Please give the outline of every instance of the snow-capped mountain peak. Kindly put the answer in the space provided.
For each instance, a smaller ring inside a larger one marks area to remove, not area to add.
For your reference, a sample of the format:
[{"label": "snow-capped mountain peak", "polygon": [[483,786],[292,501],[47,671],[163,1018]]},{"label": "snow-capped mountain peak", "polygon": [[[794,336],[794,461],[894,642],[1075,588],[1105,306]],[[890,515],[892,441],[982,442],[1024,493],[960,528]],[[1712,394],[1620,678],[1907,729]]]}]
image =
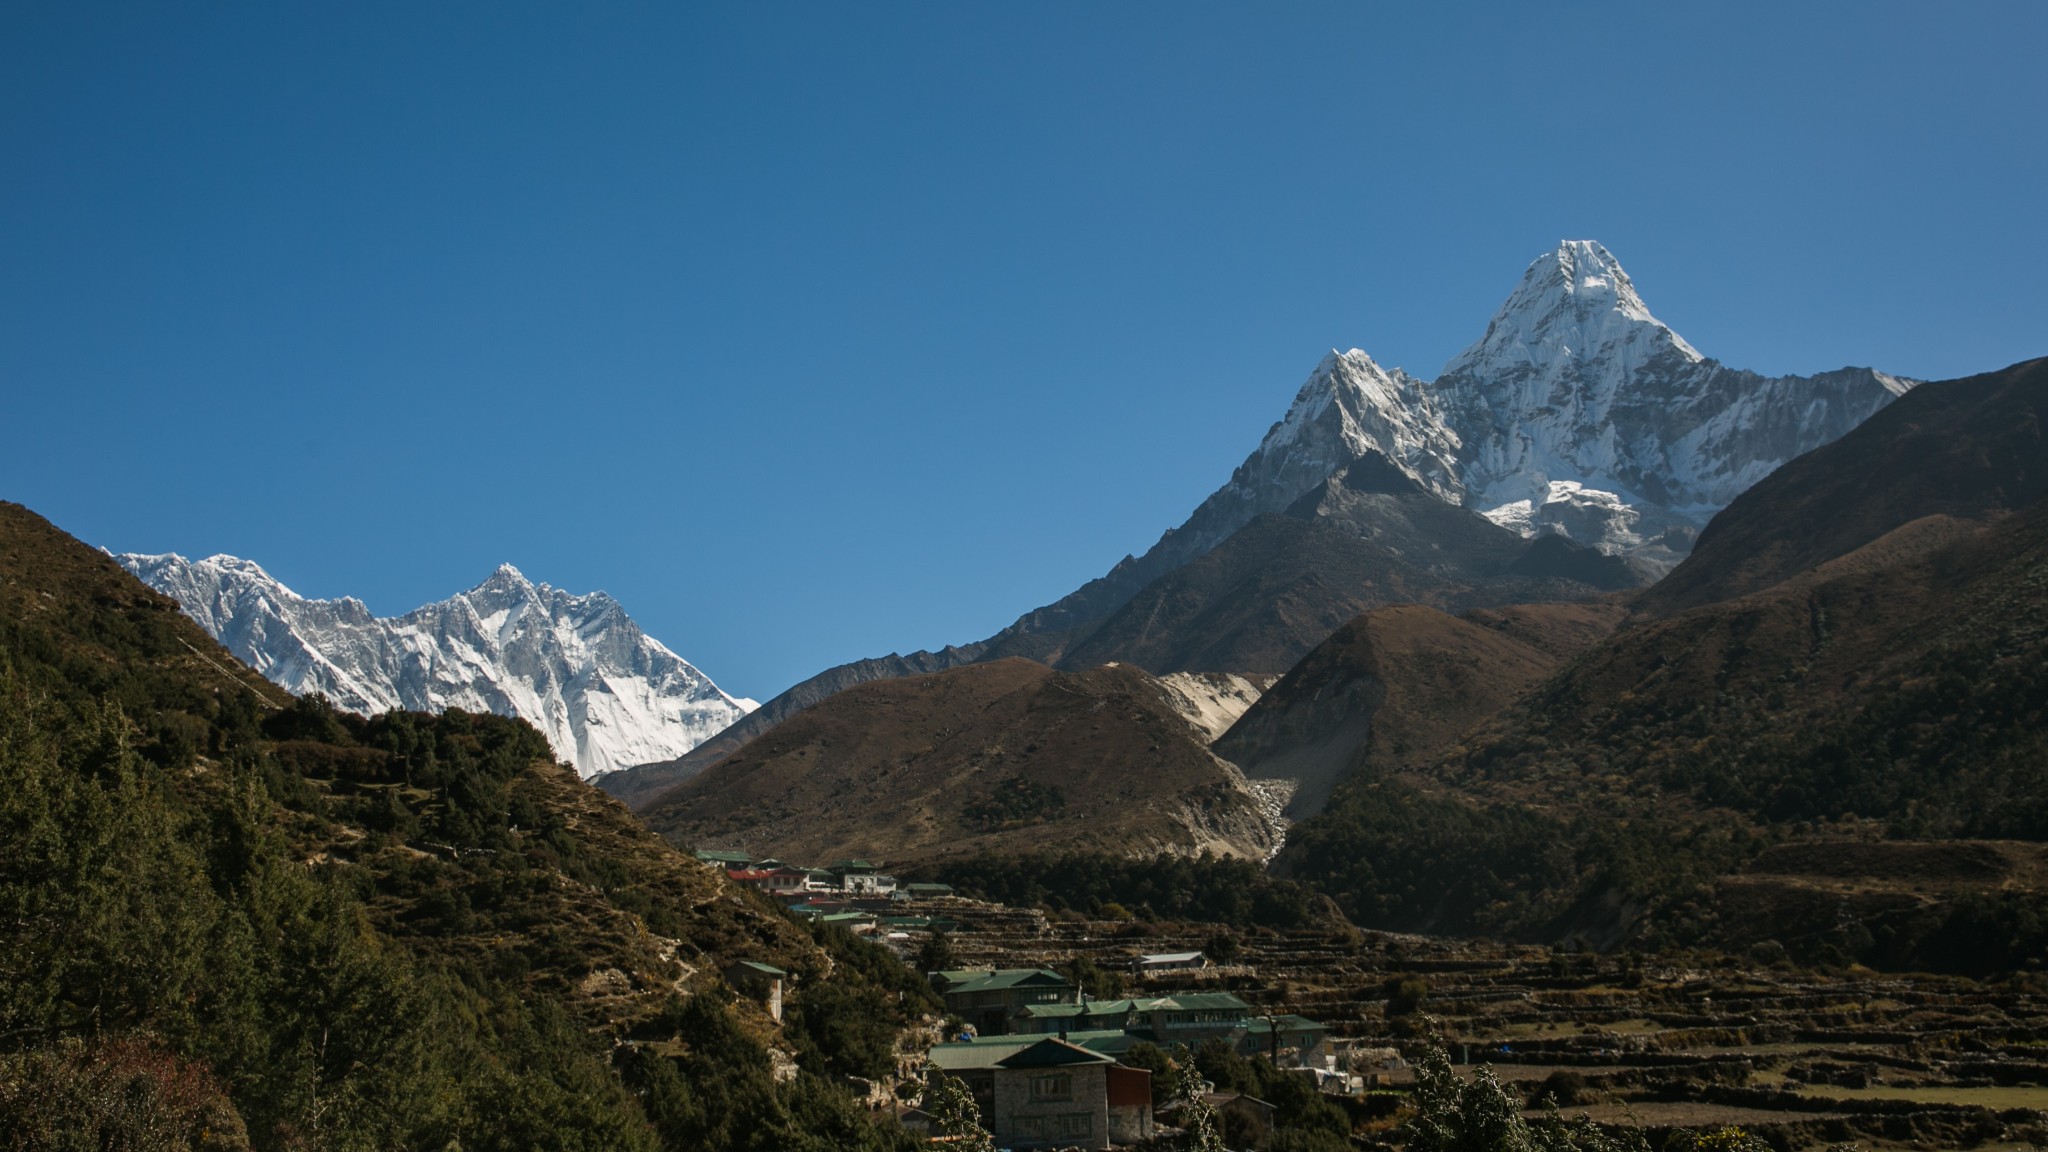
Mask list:
[{"label": "snow-capped mountain peak", "polygon": [[1234,475],[1231,486],[1249,497],[1248,510],[1269,511],[1287,507],[1296,497],[1349,462],[1371,452],[1383,455],[1424,487],[1449,500],[1459,492],[1455,469],[1456,435],[1444,425],[1422,383],[1398,368],[1386,370],[1360,349],[1326,354],[1298,391],[1285,417],[1268,431],[1259,448]]},{"label": "snow-capped mountain peak", "polygon": [[1467,505],[1520,532],[1560,531],[1610,551],[1628,551],[1694,530],[1743,490],[1786,460],[1839,437],[1913,384],[1862,368],[1811,376],[1769,378],[1728,368],[1702,355],[1649,310],[1628,274],[1602,244],[1568,240],[1532,263],[1478,341],[1452,359],[1428,391],[1461,444],[1458,471]]},{"label": "snow-capped mountain peak", "polygon": [[1646,570],[1671,566],[1714,512],[1783,462],[1837,438],[1915,383],[1856,367],[1810,377],[1767,378],[1710,361],[1652,313],[1619,261],[1597,241],[1564,241],[1529,265],[1478,341],[1453,358],[1433,383],[1381,366],[1359,349],[1325,354],[1250,456],[1181,525],[1068,597],[1024,616],[994,640],[1075,628],[1114,611],[1150,582],[1207,553],[1263,513],[1279,513],[1368,453],[1377,453],[1434,495],[1527,536],[1554,531],[1610,553],[1634,552]]},{"label": "snow-capped mountain peak", "polygon": [[529,579],[508,563],[466,592],[395,618],[376,618],[359,599],[311,600],[299,596],[251,561],[223,555],[192,561],[178,555],[121,554],[114,558],[145,582],[176,599],[188,614],[252,667],[295,693],[321,692],[338,706],[364,715],[399,707],[431,711],[458,708],[523,717],[547,735],[556,752],[585,775],[678,757],[756,707],[753,701],[729,696],[687,662],[639,629],[616,600],[601,592],[577,596]]},{"label": "snow-capped mountain peak", "polygon": [[1650,312],[1621,263],[1595,241],[1566,241],[1531,263],[1517,286],[1491,320],[1483,337],[1446,364],[1442,378],[1524,368],[1545,369],[1563,362],[1599,362],[1615,370],[1607,375],[1618,382],[1632,370],[1669,354],[1693,364],[1706,358]]}]

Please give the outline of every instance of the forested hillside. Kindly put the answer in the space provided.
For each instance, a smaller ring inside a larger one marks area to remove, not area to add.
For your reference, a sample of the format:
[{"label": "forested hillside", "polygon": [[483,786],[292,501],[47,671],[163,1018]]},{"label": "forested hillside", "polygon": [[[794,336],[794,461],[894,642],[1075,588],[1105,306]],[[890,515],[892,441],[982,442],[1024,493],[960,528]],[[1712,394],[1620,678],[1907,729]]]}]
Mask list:
[{"label": "forested hillside", "polygon": [[[816,938],[674,851],[552,760],[542,736],[522,722],[460,713],[357,718],[284,694],[232,660],[166,600],[24,508],[0,504],[0,1002],[0,1127],[26,1146],[256,1149],[839,1149],[901,1146],[825,1076],[882,1070],[896,1025],[925,995],[906,972],[845,937]],[[785,1029],[724,988],[717,969],[735,958],[769,961],[794,973],[797,991]],[[793,1051],[802,1074],[778,1080],[769,1048]]]}]

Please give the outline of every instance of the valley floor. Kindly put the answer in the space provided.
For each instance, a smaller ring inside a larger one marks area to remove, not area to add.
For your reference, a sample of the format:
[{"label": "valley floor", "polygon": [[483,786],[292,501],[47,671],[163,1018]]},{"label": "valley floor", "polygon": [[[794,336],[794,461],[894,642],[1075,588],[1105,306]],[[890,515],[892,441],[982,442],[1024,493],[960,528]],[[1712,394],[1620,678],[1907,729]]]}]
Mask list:
[{"label": "valley floor", "polygon": [[[958,967],[1056,967],[1084,958],[1104,972],[1125,972],[1138,954],[1236,948],[1221,965],[1132,979],[1126,995],[1229,990],[1265,1014],[1299,1014],[1329,1029],[1330,1064],[1350,1077],[1328,1077],[1329,1091],[1349,1095],[1358,1137],[1370,1143],[1397,1141],[1414,1072],[1406,1064],[1432,1036],[1440,1039],[1463,1074],[1485,1064],[1539,1116],[1553,1101],[1566,1119],[1584,1113],[1602,1124],[1640,1128],[1657,1148],[1671,1129],[1738,1126],[1785,1150],[1851,1142],[1870,1149],[2029,1146],[2048,1142],[2048,979],[2036,970],[1994,983],[1941,976],[1881,974],[1863,968],[1818,971],[1712,954],[1646,956],[1575,954],[1541,948],[1380,933],[1237,931],[1211,924],[1092,920],[954,898],[923,903],[962,927],[949,940]],[[900,936],[892,943],[914,959],[917,940]]]}]

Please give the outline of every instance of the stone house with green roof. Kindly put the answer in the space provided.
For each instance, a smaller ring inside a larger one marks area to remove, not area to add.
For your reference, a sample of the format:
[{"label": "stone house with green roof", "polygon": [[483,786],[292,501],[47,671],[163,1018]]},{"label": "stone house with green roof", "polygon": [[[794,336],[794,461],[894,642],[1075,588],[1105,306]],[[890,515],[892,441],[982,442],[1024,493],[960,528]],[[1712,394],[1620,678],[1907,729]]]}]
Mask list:
[{"label": "stone house with green roof", "polygon": [[942,971],[929,974],[935,989],[943,998],[948,1011],[970,1024],[983,1036],[1011,1032],[1012,1022],[1029,1007],[1073,1003],[1077,998],[1077,989],[1067,977],[1045,969],[984,969]]},{"label": "stone house with green roof", "polygon": [[1243,1055],[1273,1058],[1277,1063],[1305,1065],[1320,1061],[1326,1050],[1327,1028],[1299,1015],[1255,1015],[1249,1004],[1231,992],[1204,993],[1181,993],[1160,997],[1027,1005],[1012,1019],[1010,1031],[1022,1034],[1057,1034],[1112,1029],[1123,1030],[1166,1048],[1183,1042],[1194,1046],[1210,1039],[1224,1040]]},{"label": "stone house with green roof", "polygon": [[[999,1062],[1041,1041],[1044,1037],[1036,1035],[1000,1035],[938,1044],[928,1051],[927,1058],[932,1066],[964,1082],[974,1096],[983,1116],[992,1117],[995,1104],[995,1070]],[[1119,1058],[1139,1040],[1120,1029],[1089,1032],[1073,1032],[1061,1038],[1068,1042],[1113,1058]]]},{"label": "stone house with green roof", "polygon": [[721,973],[734,991],[761,1002],[775,1022],[781,1023],[783,1018],[784,986],[790,975],[786,971],[772,965],[752,960],[742,960],[725,966]]},{"label": "stone house with green roof", "polygon": [[1143,1032],[1163,1045],[1228,1037],[1253,1017],[1250,1005],[1232,993],[1182,993],[1158,997],[1025,1006],[1011,1028],[1016,1032],[1055,1033],[1070,1030],[1117,1028]]},{"label": "stone house with green roof", "polygon": [[1108,1055],[1056,1038],[1046,1038],[996,1062],[991,1133],[1001,1146],[1016,1148],[1051,1147],[1097,1149],[1146,1141],[1153,1135],[1150,1072],[1144,1069],[1123,1067]]}]

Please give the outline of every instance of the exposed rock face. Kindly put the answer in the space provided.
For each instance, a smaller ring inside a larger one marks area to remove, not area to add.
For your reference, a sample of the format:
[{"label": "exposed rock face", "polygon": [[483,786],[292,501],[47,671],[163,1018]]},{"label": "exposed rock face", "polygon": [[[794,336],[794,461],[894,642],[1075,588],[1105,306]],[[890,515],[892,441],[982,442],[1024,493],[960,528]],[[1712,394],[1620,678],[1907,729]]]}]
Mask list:
[{"label": "exposed rock face", "polygon": [[453,708],[525,718],[547,735],[557,755],[574,763],[582,775],[678,756],[745,715],[755,704],[723,693],[709,678],[640,630],[618,603],[602,593],[578,596],[529,580],[508,564],[467,592],[396,618],[377,618],[357,599],[313,600],[300,597],[253,562],[223,555],[196,561],[177,555],[122,554],[115,559],[146,583],[169,596],[244,662],[296,694],[319,692],[343,709],[366,714],[399,708],[436,712]]},{"label": "exposed rock face", "polygon": [[1230,728],[1245,711],[1255,704],[1271,681],[1267,676],[1249,677],[1226,673],[1199,673],[1175,672],[1158,678],[1168,700],[1198,731],[1206,741],[1212,742]]}]

